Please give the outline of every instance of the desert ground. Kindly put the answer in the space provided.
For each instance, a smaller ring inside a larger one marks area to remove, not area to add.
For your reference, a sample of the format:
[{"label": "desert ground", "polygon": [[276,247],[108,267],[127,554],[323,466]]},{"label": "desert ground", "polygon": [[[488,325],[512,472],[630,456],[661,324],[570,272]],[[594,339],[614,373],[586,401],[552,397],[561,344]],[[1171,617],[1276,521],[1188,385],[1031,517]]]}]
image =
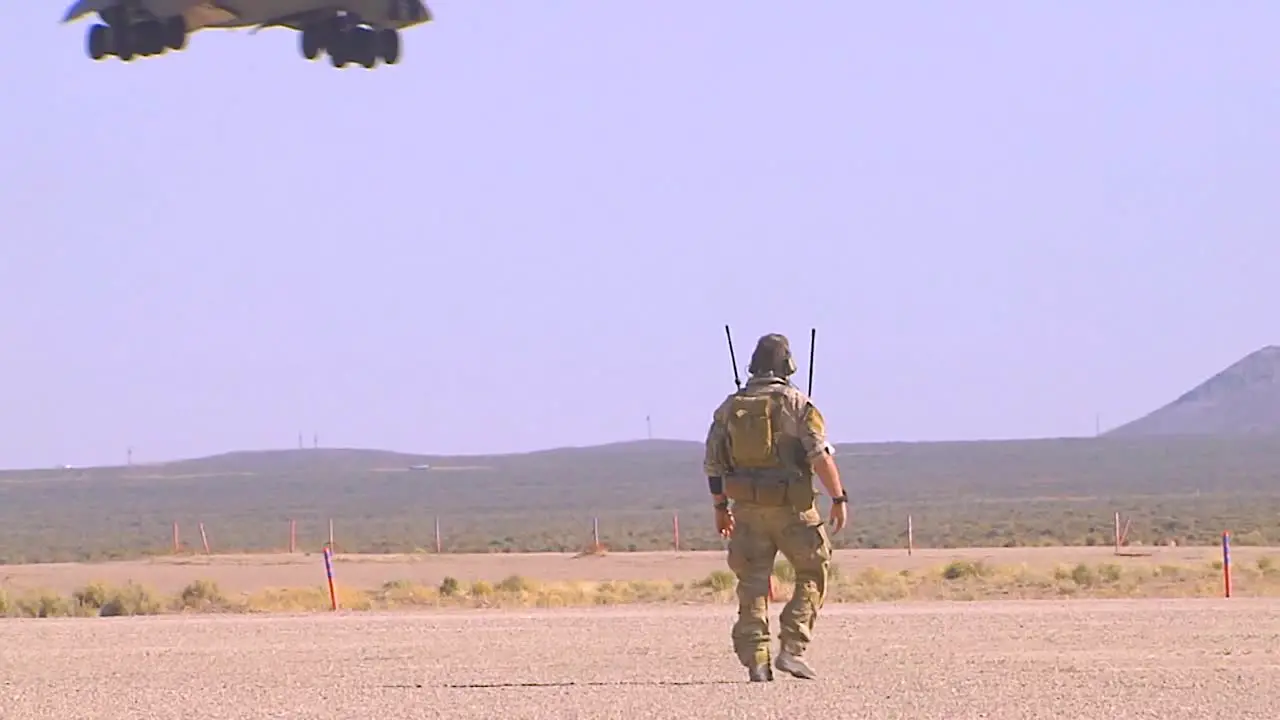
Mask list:
[{"label": "desert ground", "polygon": [[[571,554],[490,554],[338,555],[335,559],[334,575],[338,585],[368,590],[397,579],[436,586],[446,575],[462,580],[498,581],[513,574],[540,581],[577,580],[670,580],[678,582],[697,580],[726,567],[724,552],[638,552],[579,557]],[[183,555],[125,562],[0,565],[0,589],[21,590],[47,589],[67,593],[95,580],[117,585],[130,579],[170,594],[199,579],[213,580],[227,592],[251,592],[270,587],[295,587],[324,585],[325,575],[321,554]],[[833,561],[844,572],[872,566],[891,572],[939,567],[956,559],[980,560],[999,565],[1025,564],[1034,568],[1050,568],[1057,564],[1113,562],[1119,564],[1204,564],[1222,558],[1219,547],[1163,547],[1125,548],[1121,557],[1110,547],[1061,547],[1053,548],[1018,548],[920,549],[909,555],[903,550],[837,550]],[[1233,564],[1252,563],[1264,554],[1280,557],[1280,548],[1240,547],[1231,549]]]},{"label": "desert ground", "polygon": [[824,610],[810,656],[822,677],[812,682],[779,675],[773,684],[749,684],[729,649],[730,607],[639,607],[572,610],[324,614],[281,616],[180,616],[0,621],[0,707],[6,720],[71,719],[382,718],[775,718],[779,717],[1097,719],[1201,720],[1210,717],[1273,719],[1280,715],[1280,603],[1254,599],[1209,599],[835,605]]}]

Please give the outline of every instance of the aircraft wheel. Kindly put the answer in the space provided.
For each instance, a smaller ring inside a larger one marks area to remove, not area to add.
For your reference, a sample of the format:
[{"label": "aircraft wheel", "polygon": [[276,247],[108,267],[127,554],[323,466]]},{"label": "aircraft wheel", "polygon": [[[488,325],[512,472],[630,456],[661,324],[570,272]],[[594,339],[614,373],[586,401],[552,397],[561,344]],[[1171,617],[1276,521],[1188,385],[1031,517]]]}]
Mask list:
[{"label": "aircraft wheel", "polygon": [[308,60],[313,60],[318,56],[321,49],[319,26],[311,25],[303,28],[300,34],[300,51],[303,57]]},{"label": "aircraft wheel", "polygon": [[398,32],[394,29],[384,29],[378,32],[377,39],[377,55],[381,57],[387,64],[393,65],[397,63],[400,56],[400,38]]},{"label": "aircraft wheel", "polygon": [[351,48],[351,39],[349,34],[344,32],[340,32],[333,35],[328,49],[331,65],[336,68],[344,68],[349,61],[349,57]]},{"label": "aircraft wheel", "polygon": [[132,47],[135,53],[140,56],[147,57],[151,55],[151,43],[149,23],[143,22],[135,24],[131,28]]},{"label": "aircraft wheel", "polygon": [[163,45],[168,48],[177,51],[183,50],[186,46],[188,39],[188,31],[187,24],[184,17],[179,15],[165,20],[162,27]]},{"label": "aircraft wheel", "polygon": [[360,64],[367,69],[375,68],[378,58],[376,43],[376,34],[374,30],[364,27],[353,30],[355,55]]},{"label": "aircraft wheel", "polygon": [[152,55],[161,55],[165,53],[170,49],[167,40],[166,26],[160,22],[151,22],[149,25],[148,35],[149,33],[150,48],[152,51]]},{"label": "aircraft wheel", "polygon": [[133,60],[138,49],[138,39],[132,27],[124,25],[113,28],[112,37],[112,41],[114,53],[124,62],[129,62]]},{"label": "aircraft wheel", "polygon": [[109,27],[101,24],[95,24],[90,27],[86,35],[86,47],[88,56],[95,61],[100,60],[110,54],[110,46],[111,40]]}]

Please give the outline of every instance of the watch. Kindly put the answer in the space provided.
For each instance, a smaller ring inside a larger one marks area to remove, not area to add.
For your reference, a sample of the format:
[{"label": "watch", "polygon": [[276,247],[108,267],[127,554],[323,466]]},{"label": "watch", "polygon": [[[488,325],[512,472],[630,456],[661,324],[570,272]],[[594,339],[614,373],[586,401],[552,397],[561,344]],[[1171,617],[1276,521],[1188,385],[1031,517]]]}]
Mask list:
[{"label": "watch", "polygon": [[844,490],[840,496],[836,496],[832,498],[832,504],[843,503],[847,503],[848,499],[847,490]]},{"label": "watch", "polygon": [[726,500],[714,504],[714,508],[718,510],[728,510],[729,506],[729,502]]}]

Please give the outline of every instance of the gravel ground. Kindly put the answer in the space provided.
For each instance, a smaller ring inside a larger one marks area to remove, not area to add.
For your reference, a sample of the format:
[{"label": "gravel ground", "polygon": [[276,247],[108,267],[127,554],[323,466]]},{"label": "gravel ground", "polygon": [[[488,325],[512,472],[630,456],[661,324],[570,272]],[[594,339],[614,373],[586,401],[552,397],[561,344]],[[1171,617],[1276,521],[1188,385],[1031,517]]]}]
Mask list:
[{"label": "gravel ground", "polygon": [[1237,598],[1229,600],[1011,602],[827,607],[810,657],[822,676],[815,682],[781,676],[772,684],[750,684],[731,654],[728,636],[733,611],[726,607],[658,607],[514,612],[466,611],[402,614],[57,619],[0,621],[0,718],[6,720],[96,718],[292,718],[488,718],[912,718],[1181,719],[1280,718],[1280,602]]}]

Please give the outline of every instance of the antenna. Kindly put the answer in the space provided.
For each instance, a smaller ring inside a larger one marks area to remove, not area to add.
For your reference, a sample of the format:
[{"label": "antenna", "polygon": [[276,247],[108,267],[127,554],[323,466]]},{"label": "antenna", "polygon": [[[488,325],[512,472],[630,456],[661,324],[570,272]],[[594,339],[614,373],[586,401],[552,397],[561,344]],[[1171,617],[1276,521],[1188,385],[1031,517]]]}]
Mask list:
[{"label": "antenna", "polygon": [[725,331],[730,354],[735,385],[736,385],[738,390],[741,390],[742,385],[738,371],[738,367],[736,361],[729,325],[725,324]]},{"label": "antenna", "polygon": [[813,388],[813,379],[814,363],[816,339],[816,328],[811,328],[809,357],[808,378],[808,385],[807,394],[812,396]]}]

